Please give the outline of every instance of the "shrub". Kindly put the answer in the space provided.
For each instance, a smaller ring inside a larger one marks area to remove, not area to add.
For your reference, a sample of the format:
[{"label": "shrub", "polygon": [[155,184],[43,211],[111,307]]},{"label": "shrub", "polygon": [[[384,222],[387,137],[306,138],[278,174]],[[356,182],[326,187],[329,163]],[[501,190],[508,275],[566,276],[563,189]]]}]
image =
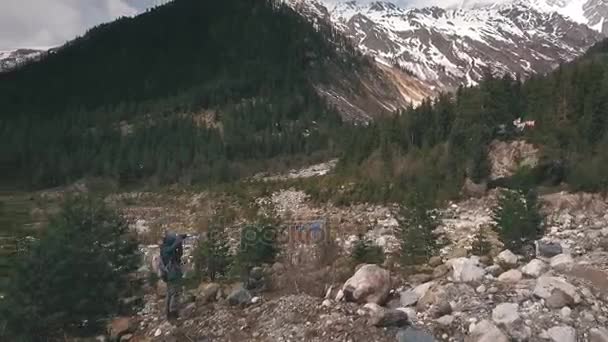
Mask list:
[{"label": "shrub", "polygon": [[505,247],[515,252],[522,252],[525,246],[529,244],[543,235],[543,218],[541,214],[536,193],[532,190],[525,193],[521,191],[503,190],[500,196],[498,206],[493,210],[494,229],[498,232],[499,236]]},{"label": "shrub", "polygon": [[362,234],[359,234],[358,239],[355,243],[352,250],[351,257],[355,264],[367,263],[368,264],[382,264],[385,258],[384,253],[382,247],[377,245],[368,239]]},{"label": "shrub", "polygon": [[1,303],[1,312],[6,321],[6,340],[17,341],[45,341],[52,340],[65,332],[72,333],[93,332],[104,317],[114,313],[118,310],[120,296],[130,289],[128,275],[137,269],[139,259],[137,242],[128,232],[127,222],[115,211],[105,206],[103,202],[87,198],[75,198],[67,201],[60,212],[50,220],[40,239],[31,246],[29,253],[18,262],[14,276],[9,285],[5,301]]}]

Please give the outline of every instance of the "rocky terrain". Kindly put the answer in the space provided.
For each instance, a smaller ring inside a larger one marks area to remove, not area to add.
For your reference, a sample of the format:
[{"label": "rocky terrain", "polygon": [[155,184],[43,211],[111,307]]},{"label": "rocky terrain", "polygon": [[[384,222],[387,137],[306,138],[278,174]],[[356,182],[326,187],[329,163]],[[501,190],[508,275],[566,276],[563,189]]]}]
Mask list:
[{"label": "rocky terrain", "polygon": [[[389,256],[399,248],[396,232],[395,208],[362,204],[349,207],[321,206],[310,201],[305,193],[296,189],[283,189],[257,199],[259,209],[289,222],[299,222],[305,218],[322,217],[330,224],[336,255],[332,263],[322,264],[317,247],[303,244],[284,243],[280,261],[255,271],[257,277],[267,284],[264,290],[245,290],[240,283],[204,283],[187,293],[180,321],[176,324],[167,323],[162,316],[164,290],[162,282],[150,287],[143,301],[144,305],[137,315],[128,318],[121,340],[144,341],[488,341],[543,341],[566,342],[584,341],[599,342],[608,341],[608,243],[608,201],[600,195],[557,193],[542,196],[543,210],[546,216],[547,235],[537,242],[536,256],[530,259],[503,249],[495,237],[489,238],[494,250],[491,258],[471,256],[470,249],[476,232],[491,223],[491,210],[496,201],[496,191],[488,192],[485,196],[452,203],[440,211],[441,224],[437,231],[450,242],[437,257],[413,273],[402,270],[388,258],[384,265],[351,266],[346,258],[358,231],[362,232],[382,246]],[[200,195],[193,195],[191,203],[201,199]]]},{"label": "rocky terrain", "polygon": [[14,68],[18,66],[41,57],[45,51],[42,50],[32,49],[16,49],[18,50],[6,51],[0,51],[0,73]]}]

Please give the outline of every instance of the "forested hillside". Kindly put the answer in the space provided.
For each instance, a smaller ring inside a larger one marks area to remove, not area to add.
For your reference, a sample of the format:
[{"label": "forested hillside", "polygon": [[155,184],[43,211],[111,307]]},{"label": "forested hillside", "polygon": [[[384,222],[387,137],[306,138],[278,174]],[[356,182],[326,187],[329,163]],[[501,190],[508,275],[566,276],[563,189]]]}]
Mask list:
[{"label": "forested hillside", "polygon": [[341,126],[340,116],[316,93],[314,86],[328,82],[330,77],[343,70],[353,74],[364,61],[334,30],[322,26],[314,27],[290,9],[273,1],[245,0],[204,1],[178,0],[134,18],[126,18],[97,27],[38,62],[8,73],[0,74],[0,142],[4,150],[0,158],[3,174],[33,186],[50,186],[65,183],[84,176],[108,176],[126,183],[151,177],[161,182],[227,180],[245,174],[250,167],[243,162],[289,155],[331,151],[334,131]]},{"label": "forested hillside", "polygon": [[[377,121],[372,127],[357,129],[351,135],[340,166],[341,177],[357,179],[360,185],[345,193],[345,198],[359,200],[398,201],[413,188],[421,189],[445,199],[458,194],[467,176],[477,183],[486,180],[489,170],[487,157],[488,145],[494,139],[508,140],[520,136],[542,147],[542,167],[536,170],[523,170],[512,182],[511,186],[550,185],[564,181],[577,190],[608,191],[608,40],[596,45],[583,57],[571,63],[563,65],[548,75],[535,77],[525,82],[510,77],[496,78],[489,71],[479,87],[461,87],[456,94],[445,94],[433,100],[427,100],[420,107],[404,109],[398,116]],[[535,121],[535,127],[522,133],[517,131],[512,123],[518,118]]]}]

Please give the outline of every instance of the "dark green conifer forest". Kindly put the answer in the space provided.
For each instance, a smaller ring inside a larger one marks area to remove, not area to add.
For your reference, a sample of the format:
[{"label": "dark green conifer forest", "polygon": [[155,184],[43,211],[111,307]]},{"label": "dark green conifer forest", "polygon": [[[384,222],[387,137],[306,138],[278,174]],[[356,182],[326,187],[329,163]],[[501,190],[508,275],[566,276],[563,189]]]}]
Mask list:
[{"label": "dark green conifer forest", "polygon": [[4,150],[0,158],[4,173],[32,187],[59,185],[86,176],[103,176],[115,178],[125,183],[152,177],[165,184],[183,179],[202,182],[230,180],[246,173],[237,161],[269,159],[277,156],[299,154],[307,155],[332,149],[333,132],[342,125],[339,115],[317,95],[313,85],[328,82],[328,68],[351,70],[364,61],[347,42],[328,27],[314,27],[290,9],[273,1],[245,0],[208,1],[178,0],[134,18],[124,18],[98,27],[47,56],[42,62],[29,64],[17,70],[0,75],[0,143]]}]

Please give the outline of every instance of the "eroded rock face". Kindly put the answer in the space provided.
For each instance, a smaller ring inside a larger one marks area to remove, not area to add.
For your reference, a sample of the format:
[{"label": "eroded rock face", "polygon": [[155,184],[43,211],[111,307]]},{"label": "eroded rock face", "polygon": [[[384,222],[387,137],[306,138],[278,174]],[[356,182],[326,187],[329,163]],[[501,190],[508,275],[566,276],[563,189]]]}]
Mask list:
[{"label": "eroded rock face", "polygon": [[371,303],[382,304],[387,300],[391,286],[390,272],[374,264],[366,264],[361,267],[351,278],[346,281],[342,289],[344,297],[347,301],[362,303]]}]

